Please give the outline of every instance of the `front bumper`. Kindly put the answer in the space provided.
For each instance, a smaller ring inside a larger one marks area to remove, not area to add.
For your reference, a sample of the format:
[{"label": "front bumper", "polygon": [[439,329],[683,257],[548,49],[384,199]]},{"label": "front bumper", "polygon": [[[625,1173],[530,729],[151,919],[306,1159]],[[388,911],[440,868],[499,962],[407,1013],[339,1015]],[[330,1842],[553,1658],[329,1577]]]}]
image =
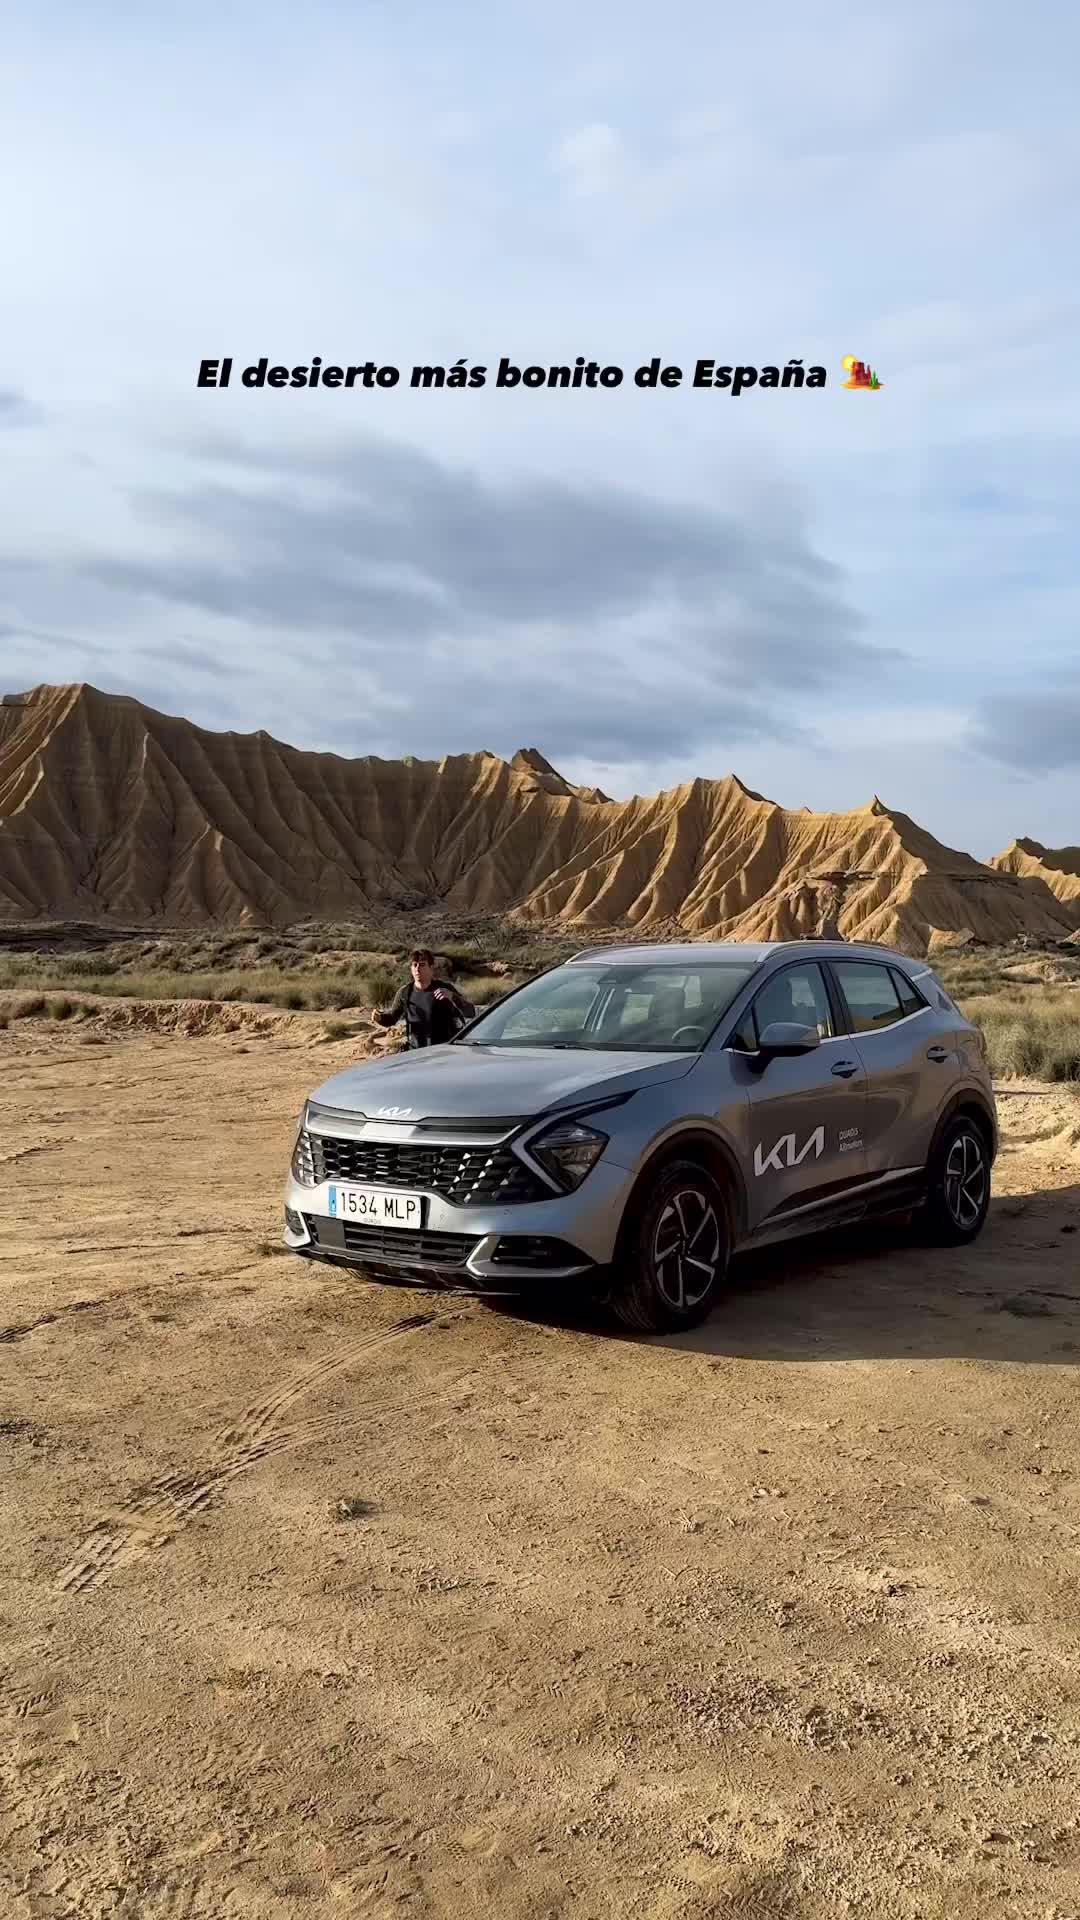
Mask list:
[{"label": "front bumper", "polygon": [[542,1283],[581,1282],[610,1263],[632,1175],[600,1160],[575,1193],[527,1203],[455,1205],[436,1194],[425,1193],[425,1219],[420,1230],[355,1225],[330,1216],[328,1182],[310,1188],[289,1175],[285,1192],[285,1246],[303,1256],[350,1265],[381,1277],[418,1281],[486,1294],[519,1292]]}]

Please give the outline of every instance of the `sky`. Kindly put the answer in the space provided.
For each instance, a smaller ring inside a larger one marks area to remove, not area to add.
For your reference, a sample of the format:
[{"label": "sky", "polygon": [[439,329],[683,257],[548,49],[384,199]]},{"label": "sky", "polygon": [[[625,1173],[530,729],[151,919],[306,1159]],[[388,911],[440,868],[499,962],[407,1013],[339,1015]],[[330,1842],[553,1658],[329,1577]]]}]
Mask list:
[{"label": "sky", "polygon": [[[1079,459],[1080,125],[1074,112],[1080,13],[1060,0],[1017,11],[999,0],[859,7],[845,16],[779,0],[769,9],[682,3],[477,0],[459,11],[415,0],[155,6],[39,0],[7,22],[0,95],[5,293],[0,339],[0,689],[83,680],[218,729],[265,730],[298,746],[391,757],[537,747],[569,777],[621,797],[731,772],[783,805],[848,810],[877,796],[954,846],[987,858],[1020,834],[1054,845],[1080,843]],[[245,365],[311,363],[398,366],[394,389],[253,390],[238,378]],[[825,366],[824,389],[715,391],[691,384],[697,363]],[[566,365],[579,356],[625,370],[617,389],[497,390],[497,364]],[[413,391],[411,366],[459,360],[489,369],[486,385],[461,391]],[[678,388],[637,388],[632,371],[655,356],[684,370]],[[841,360],[852,353],[876,369],[879,392],[846,392]],[[201,360],[233,357],[229,389],[196,386]]]}]

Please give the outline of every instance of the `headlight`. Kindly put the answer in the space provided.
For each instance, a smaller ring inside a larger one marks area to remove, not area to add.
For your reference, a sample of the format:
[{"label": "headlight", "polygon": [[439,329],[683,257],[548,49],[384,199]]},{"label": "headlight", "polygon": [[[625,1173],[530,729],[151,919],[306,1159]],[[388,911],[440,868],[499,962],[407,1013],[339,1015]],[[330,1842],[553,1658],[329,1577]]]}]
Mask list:
[{"label": "headlight", "polygon": [[311,1137],[306,1128],[307,1109],[306,1105],[300,1121],[291,1161],[291,1172],[297,1182],[305,1186],[313,1186],[317,1183]]},{"label": "headlight", "polygon": [[568,1121],[554,1125],[529,1145],[529,1151],[563,1191],[570,1192],[579,1187],[606,1147],[609,1136],[580,1122]]}]

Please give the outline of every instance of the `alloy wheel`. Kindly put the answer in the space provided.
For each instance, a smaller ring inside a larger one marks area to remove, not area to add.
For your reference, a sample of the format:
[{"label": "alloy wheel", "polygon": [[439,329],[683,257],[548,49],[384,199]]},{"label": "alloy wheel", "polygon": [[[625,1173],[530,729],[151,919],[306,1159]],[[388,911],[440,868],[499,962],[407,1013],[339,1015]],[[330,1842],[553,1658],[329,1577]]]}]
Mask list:
[{"label": "alloy wheel", "polygon": [[723,1237],[716,1211],[708,1197],[698,1189],[687,1186],[673,1194],[664,1207],[653,1235],[652,1262],[657,1289],[666,1303],[680,1313],[693,1308],[704,1299],[714,1284],[723,1248]]},{"label": "alloy wheel", "polygon": [[979,1135],[966,1129],[952,1143],[946,1161],[944,1184],[945,1202],[951,1218],[958,1229],[967,1232],[977,1223],[985,1203],[987,1191],[987,1169],[985,1149]]}]

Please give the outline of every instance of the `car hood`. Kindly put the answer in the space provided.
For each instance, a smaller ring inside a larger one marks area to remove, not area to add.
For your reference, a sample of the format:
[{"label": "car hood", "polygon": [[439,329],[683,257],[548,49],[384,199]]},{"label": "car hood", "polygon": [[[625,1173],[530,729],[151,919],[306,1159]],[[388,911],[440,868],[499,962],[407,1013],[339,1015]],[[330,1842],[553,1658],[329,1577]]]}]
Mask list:
[{"label": "car hood", "polygon": [[685,1053],[576,1052],[547,1048],[486,1048],[464,1045],[445,1045],[393,1055],[347,1069],[328,1080],[310,1096],[313,1104],[379,1118],[426,1119],[520,1119],[620,1093],[686,1075],[699,1056]]}]

